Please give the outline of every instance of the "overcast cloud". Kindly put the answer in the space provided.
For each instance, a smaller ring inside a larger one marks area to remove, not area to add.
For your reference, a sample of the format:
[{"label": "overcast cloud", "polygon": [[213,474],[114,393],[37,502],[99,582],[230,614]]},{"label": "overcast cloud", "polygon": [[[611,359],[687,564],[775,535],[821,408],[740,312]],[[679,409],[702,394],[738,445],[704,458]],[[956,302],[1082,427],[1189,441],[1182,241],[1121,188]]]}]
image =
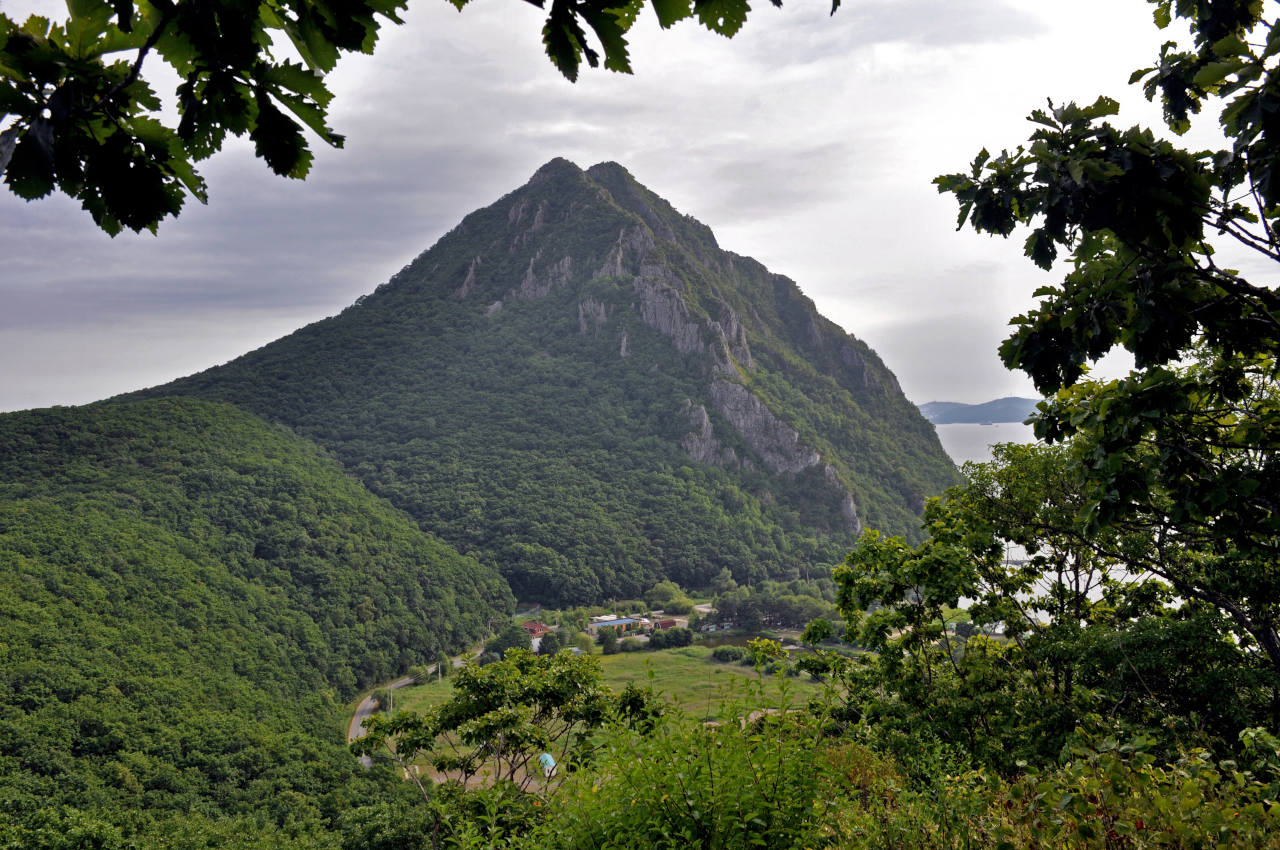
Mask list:
[{"label": "overcast cloud", "polygon": [[[877,349],[913,400],[981,401],[1007,394],[1032,394],[1027,379],[1005,372],[994,355],[1008,318],[1031,305],[1031,292],[1047,279],[1022,259],[1019,244],[955,232],[955,206],[929,183],[939,173],[961,170],[981,147],[1015,147],[1028,133],[1024,116],[1047,98],[1090,100],[1103,93],[1123,100],[1122,121],[1153,121],[1154,110],[1124,84],[1130,71],[1152,59],[1161,40],[1143,0],[851,0],[832,18],[827,4],[794,0],[782,11],[761,2],[738,37],[728,41],[687,23],[665,33],[647,16],[632,34],[633,77],[586,69],[577,85],[566,83],[541,55],[539,10],[516,0],[476,0],[461,15],[443,0],[415,0],[406,26],[390,29],[375,57],[349,57],[335,75],[334,127],[348,136],[344,151],[319,150],[312,176],[304,182],[275,179],[242,142],[230,146],[201,169],[210,184],[209,206],[194,205],[152,235],[107,237],[65,196],[28,205],[5,191],[0,199],[0,410],[84,402],[156,383],[222,362],[341,309],[388,278],[471,212],[522,184],[545,160],[562,155],[585,167],[605,159],[622,163],[645,185],[713,228],[721,244],[796,280],[822,312]],[[21,18],[38,6],[6,1],[5,13]]]}]

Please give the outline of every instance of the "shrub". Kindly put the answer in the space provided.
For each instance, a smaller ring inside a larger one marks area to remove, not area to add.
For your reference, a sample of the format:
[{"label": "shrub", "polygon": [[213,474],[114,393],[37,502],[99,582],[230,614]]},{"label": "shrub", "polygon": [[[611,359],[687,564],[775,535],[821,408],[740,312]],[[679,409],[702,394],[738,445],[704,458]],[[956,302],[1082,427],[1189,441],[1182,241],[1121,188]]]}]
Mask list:
[{"label": "shrub", "polygon": [[712,653],[712,658],[719,662],[728,663],[741,660],[747,657],[747,653],[744,647],[732,645],[724,645],[715,648]]},{"label": "shrub", "polygon": [[726,715],[718,726],[678,717],[662,717],[647,735],[620,728],[602,736],[595,770],[567,776],[553,802],[554,810],[528,842],[529,847],[557,847],[565,850],[634,847],[674,850],[692,847],[714,847],[726,850],[820,846],[830,812],[837,803],[826,791],[818,753],[803,720],[783,713],[744,727],[738,715]]}]

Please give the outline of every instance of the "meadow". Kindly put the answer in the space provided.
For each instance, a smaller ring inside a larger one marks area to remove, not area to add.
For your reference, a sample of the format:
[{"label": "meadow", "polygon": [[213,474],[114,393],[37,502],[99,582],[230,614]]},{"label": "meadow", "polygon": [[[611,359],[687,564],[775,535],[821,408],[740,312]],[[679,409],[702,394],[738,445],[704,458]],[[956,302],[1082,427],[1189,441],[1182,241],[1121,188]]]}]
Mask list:
[{"label": "meadow", "polygon": [[[729,696],[741,691],[744,682],[761,679],[752,667],[718,662],[712,659],[710,647],[695,645],[676,649],[622,653],[598,657],[601,664],[603,683],[615,691],[621,691],[629,682],[641,687],[651,686],[668,703],[693,716],[714,716]],[[451,694],[451,682],[446,678],[400,689],[395,692],[396,711],[419,711],[445,701]],[[820,687],[805,674],[791,680],[796,696],[802,698]]]}]

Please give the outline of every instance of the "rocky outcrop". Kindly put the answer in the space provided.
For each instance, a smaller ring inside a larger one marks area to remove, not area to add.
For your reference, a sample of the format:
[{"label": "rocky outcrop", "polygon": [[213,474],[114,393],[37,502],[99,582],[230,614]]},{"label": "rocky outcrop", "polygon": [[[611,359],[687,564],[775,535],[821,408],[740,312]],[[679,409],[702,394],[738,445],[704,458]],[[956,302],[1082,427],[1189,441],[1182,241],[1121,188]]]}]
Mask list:
[{"label": "rocky outcrop", "polygon": [[682,412],[694,429],[682,440],[682,446],[694,461],[708,465],[715,465],[719,462],[721,447],[715,436],[711,421],[705,407],[701,405],[695,405],[686,398]]},{"label": "rocky outcrop", "polygon": [[[512,253],[528,244],[530,236],[544,228],[548,219],[549,207],[546,199],[541,199],[536,205],[531,222],[528,226],[518,230],[512,240],[508,250]],[[508,225],[519,228],[524,221],[530,205],[528,199],[521,199],[512,206],[508,213]]]},{"label": "rocky outcrop", "polygon": [[721,341],[723,359],[732,358],[741,368],[750,369],[754,367],[754,362],[747,340],[746,331],[734,310],[726,304],[722,304],[720,321],[710,323],[710,328],[715,336]]},{"label": "rocky outcrop", "polygon": [[595,333],[608,319],[608,310],[606,306],[589,296],[578,304],[578,317],[580,333],[586,335],[589,331]]},{"label": "rocky outcrop", "polygon": [[714,428],[709,414],[703,405],[694,405],[691,400],[685,399],[682,413],[694,429],[682,441],[682,446],[692,459],[704,465],[737,468],[742,465],[733,447],[723,447],[714,434]]},{"label": "rocky outcrop", "polygon": [[711,384],[710,391],[714,405],[739,432],[769,470],[781,474],[796,474],[818,465],[822,461],[819,452],[801,442],[797,431],[781,420],[742,385],[717,377]]},{"label": "rocky outcrop", "polygon": [[703,353],[707,349],[702,337],[702,326],[691,317],[684,298],[674,285],[675,277],[668,267],[653,265],[633,278],[633,289],[642,320],[650,327],[670,338],[682,354]]},{"label": "rocky outcrop", "polygon": [[600,277],[622,277],[640,272],[642,263],[655,247],[652,235],[648,228],[640,225],[620,229],[618,237],[595,276]]},{"label": "rocky outcrop", "polygon": [[901,394],[901,390],[896,378],[892,373],[884,369],[874,370],[861,352],[852,344],[846,341],[840,349],[840,361],[854,376],[858,378],[863,389],[877,388],[881,391],[894,396]]},{"label": "rocky outcrop", "polygon": [[459,298],[465,298],[474,288],[476,281],[476,270],[482,263],[481,257],[477,255],[470,263],[462,285],[454,292],[455,296]]},{"label": "rocky outcrop", "polygon": [[823,472],[825,480],[841,495],[840,506],[840,513],[846,523],[846,527],[858,535],[862,532],[863,525],[857,511],[856,504],[839,479],[838,474],[834,466],[829,463],[824,466]]},{"label": "rocky outcrop", "polygon": [[547,296],[556,287],[567,285],[572,273],[572,257],[566,256],[556,263],[544,268],[540,275],[536,270],[536,264],[542,254],[540,252],[531,257],[519,287],[512,291],[512,297],[523,298],[535,298]]},{"label": "rocky outcrop", "polygon": [[[719,377],[711,383],[711,393],[714,406],[741,435],[769,471],[783,475],[796,475],[821,466],[822,476],[838,506],[845,530],[860,533],[863,526],[854,500],[831,463],[824,463],[819,453],[801,441],[798,432],[780,419],[741,384]],[[724,447],[716,437],[712,420],[706,408],[686,399],[681,413],[692,427],[680,444],[693,460],[708,465],[729,468],[754,468],[748,460],[740,460],[731,447]]]}]

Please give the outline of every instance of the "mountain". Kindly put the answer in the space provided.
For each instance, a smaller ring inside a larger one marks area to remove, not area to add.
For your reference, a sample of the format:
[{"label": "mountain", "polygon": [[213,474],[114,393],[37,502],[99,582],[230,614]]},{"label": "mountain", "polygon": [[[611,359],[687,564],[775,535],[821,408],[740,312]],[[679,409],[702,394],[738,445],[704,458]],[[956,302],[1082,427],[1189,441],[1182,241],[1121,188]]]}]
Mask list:
[{"label": "mountain", "polygon": [[[282,822],[355,805],[367,783],[338,734],[346,703],[361,689],[401,674],[408,665],[433,661],[441,650],[463,651],[483,637],[493,610],[512,607],[507,586],[494,571],[425,534],[410,519],[351,479],[333,458],[306,440],[234,407],[192,399],[161,399],[0,415],[0,799],[0,846],[31,846],[5,832],[10,818],[57,833],[89,829],[66,811],[104,809],[138,813],[129,829],[150,829],[148,819],[247,817],[260,824],[278,802]],[[163,846],[211,846],[193,838]]]},{"label": "mountain", "polygon": [[919,408],[924,417],[934,424],[952,424],[969,423],[973,424],[1023,422],[1034,412],[1040,400],[1015,397],[1006,397],[979,404],[967,404],[951,402],[930,402],[920,405]]},{"label": "mountain", "polygon": [[146,392],[146,397],[185,395],[228,402],[294,430],[331,451],[351,474],[459,550],[500,569],[518,597],[558,603],[632,597],[663,577],[701,587],[725,567],[742,583],[839,561],[865,526],[915,537],[922,503],[958,478],[926,419],[903,396],[895,378],[870,348],[822,316],[793,282],[719,246],[709,228],[678,212],[613,162],[583,170],[558,158],[539,169],[526,185],[468,217],[385,284],[346,310],[224,365]]}]

